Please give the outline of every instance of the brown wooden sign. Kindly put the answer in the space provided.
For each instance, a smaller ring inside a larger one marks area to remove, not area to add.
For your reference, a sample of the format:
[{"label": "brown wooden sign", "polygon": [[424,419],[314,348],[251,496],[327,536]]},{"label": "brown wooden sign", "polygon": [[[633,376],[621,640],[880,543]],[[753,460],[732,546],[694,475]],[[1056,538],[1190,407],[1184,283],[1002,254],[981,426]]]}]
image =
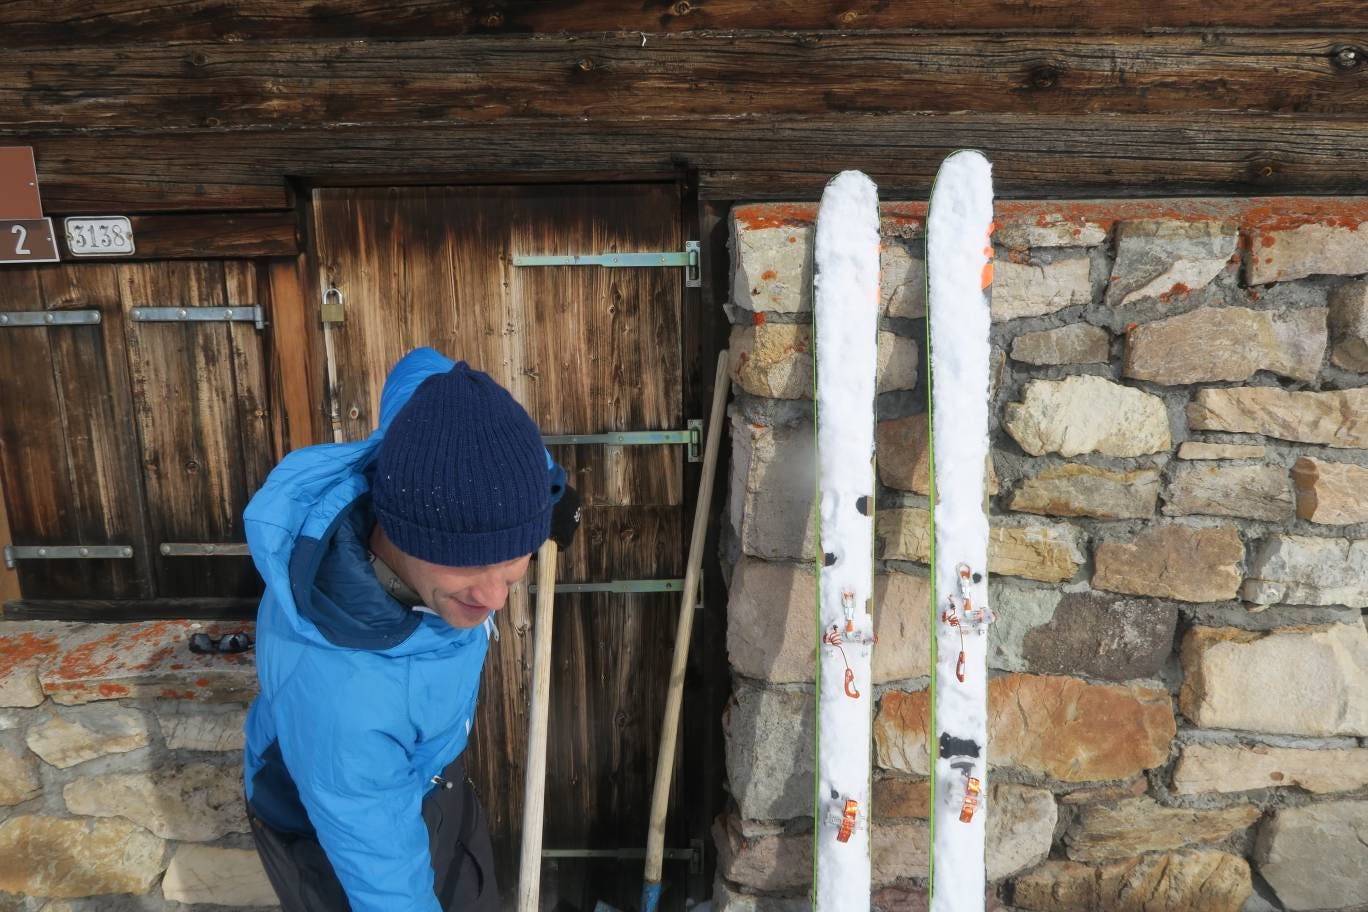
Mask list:
[{"label": "brown wooden sign", "polygon": [[5,220],[0,217],[0,263],[34,263],[59,262],[59,257],[51,218]]},{"label": "brown wooden sign", "polygon": [[32,147],[0,147],[0,220],[35,220],[43,217]]}]

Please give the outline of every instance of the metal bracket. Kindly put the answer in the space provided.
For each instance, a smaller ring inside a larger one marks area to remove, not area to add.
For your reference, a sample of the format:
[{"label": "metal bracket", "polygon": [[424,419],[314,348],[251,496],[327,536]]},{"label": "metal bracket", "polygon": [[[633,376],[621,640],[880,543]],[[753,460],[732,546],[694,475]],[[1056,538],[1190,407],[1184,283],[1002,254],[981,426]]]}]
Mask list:
[{"label": "metal bracket", "polygon": [[99,324],[102,318],[99,310],[70,310],[68,311],[18,311],[0,312],[0,327],[39,326],[85,324]]},{"label": "metal bracket", "polygon": [[[630,594],[672,592],[681,592],[684,583],[684,579],[658,579],[656,580],[619,580],[597,583],[555,583],[555,590],[557,594],[606,592],[620,594]],[[534,584],[529,584],[529,592],[535,592],[538,587]]]},{"label": "metal bracket", "polygon": [[72,545],[22,546],[6,545],[3,550],[5,566],[9,569],[14,569],[19,560],[85,559],[129,559],[133,557],[133,547],[124,545]]},{"label": "metal bracket", "polygon": [[245,543],[233,542],[224,543],[162,543],[159,548],[160,555],[174,557],[225,556],[250,556],[249,546]]},{"label": "metal bracket", "polygon": [[687,421],[688,430],[676,431],[626,431],[589,434],[546,435],[542,438],[545,445],[589,444],[627,446],[684,444],[688,446],[688,461],[701,462],[701,449],[703,422],[700,418]]},{"label": "metal bracket", "polygon": [[249,307],[141,307],[131,309],[131,319],[136,322],[253,322],[258,330],[263,329],[266,325],[262,308],[258,305]]},{"label": "metal bracket", "polygon": [[513,266],[585,266],[592,265],[615,268],[684,267],[686,287],[701,287],[700,241],[687,241],[682,252],[644,252],[601,254],[541,255],[514,255]]}]

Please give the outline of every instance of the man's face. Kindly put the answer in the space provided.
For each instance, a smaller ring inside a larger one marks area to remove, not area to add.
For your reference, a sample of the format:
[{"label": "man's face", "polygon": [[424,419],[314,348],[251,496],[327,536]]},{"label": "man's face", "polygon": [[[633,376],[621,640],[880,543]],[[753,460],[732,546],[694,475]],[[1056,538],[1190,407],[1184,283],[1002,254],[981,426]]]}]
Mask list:
[{"label": "man's face", "polygon": [[405,578],[426,605],[451,625],[458,628],[472,628],[480,626],[492,612],[502,609],[506,604],[510,586],[521,580],[527,572],[531,554],[502,563],[473,567],[452,567],[434,564],[406,555]]}]

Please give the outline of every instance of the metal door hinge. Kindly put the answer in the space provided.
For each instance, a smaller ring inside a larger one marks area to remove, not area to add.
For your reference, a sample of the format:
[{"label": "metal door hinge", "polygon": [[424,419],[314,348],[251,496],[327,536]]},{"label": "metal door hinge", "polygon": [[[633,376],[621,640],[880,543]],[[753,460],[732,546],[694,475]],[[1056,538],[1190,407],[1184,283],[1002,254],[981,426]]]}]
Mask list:
[{"label": "metal door hinge", "polygon": [[131,319],[136,322],[253,322],[258,330],[263,329],[266,324],[261,306],[250,307],[138,307],[131,310]]},{"label": "metal door hinge", "polygon": [[89,559],[129,559],[133,557],[133,547],[124,545],[69,545],[23,546],[6,545],[3,551],[5,566],[13,570],[19,560]]},{"label": "metal door hinge", "polygon": [[545,255],[514,255],[513,266],[588,266],[592,265],[614,268],[684,267],[687,287],[701,287],[700,241],[687,241],[682,252],[642,252],[599,254]]},{"label": "metal door hinge", "polygon": [[548,445],[591,444],[622,446],[634,446],[684,444],[688,446],[688,461],[693,462],[701,461],[701,450],[703,423],[702,419],[692,419],[687,422],[687,430],[671,431],[666,430],[652,431],[622,431],[586,434],[544,435],[543,442]]},{"label": "metal door hinge", "polygon": [[67,311],[18,311],[0,312],[0,327],[42,326],[53,325],[96,324],[101,323],[101,313],[97,310],[71,310]]},{"label": "metal door hinge", "polygon": [[249,546],[245,543],[237,542],[207,543],[172,543],[162,543],[159,547],[160,554],[164,556],[177,557],[222,556],[250,556]]}]

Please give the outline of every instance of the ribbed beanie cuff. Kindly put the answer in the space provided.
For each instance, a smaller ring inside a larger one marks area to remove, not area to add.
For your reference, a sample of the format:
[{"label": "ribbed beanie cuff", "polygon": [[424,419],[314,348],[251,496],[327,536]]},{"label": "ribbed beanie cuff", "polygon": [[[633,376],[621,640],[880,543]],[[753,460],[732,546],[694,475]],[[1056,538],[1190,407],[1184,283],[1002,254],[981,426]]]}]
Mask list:
[{"label": "ribbed beanie cuff", "polygon": [[418,525],[396,514],[377,509],[376,516],[387,536],[402,552],[428,562],[448,566],[479,566],[503,563],[536,551],[549,538],[551,510],[549,506],[544,512],[528,521],[510,528],[477,532],[457,532]]}]

